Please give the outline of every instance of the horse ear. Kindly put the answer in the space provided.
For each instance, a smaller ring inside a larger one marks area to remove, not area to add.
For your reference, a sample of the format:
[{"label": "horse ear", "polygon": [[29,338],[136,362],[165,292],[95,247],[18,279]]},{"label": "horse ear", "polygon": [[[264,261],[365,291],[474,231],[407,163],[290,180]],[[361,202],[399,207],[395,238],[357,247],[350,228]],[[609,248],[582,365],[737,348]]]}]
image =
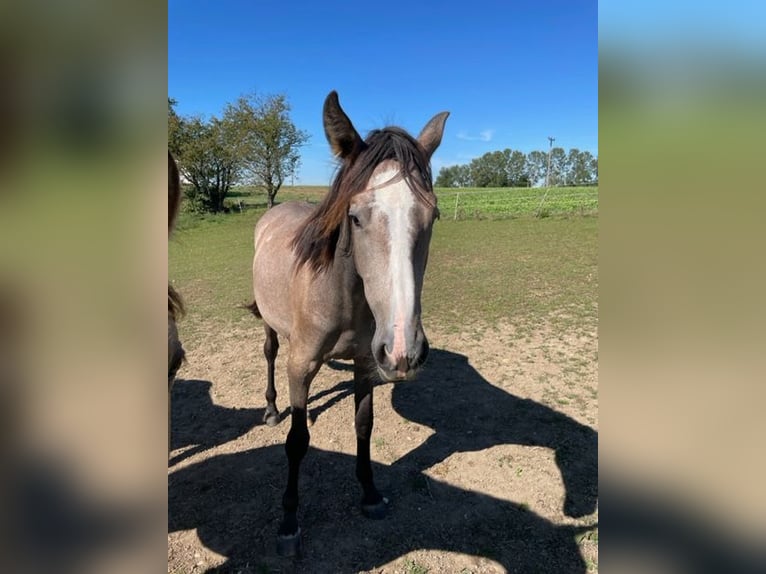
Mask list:
[{"label": "horse ear", "polygon": [[429,159],[441,143],[443,133],[445,125],[449,112],[444,111],[436,115],[428,122],[419,135],[417,139],[425,150]]},{"label": "horse ear", "polygon": [[338,95],[336,91],[331,91],[328,95],[324,103],[323,114],[323,119],[325,134],[334,154],[345,159],[362,147],[363,142],[350,120],[340,106]]}]

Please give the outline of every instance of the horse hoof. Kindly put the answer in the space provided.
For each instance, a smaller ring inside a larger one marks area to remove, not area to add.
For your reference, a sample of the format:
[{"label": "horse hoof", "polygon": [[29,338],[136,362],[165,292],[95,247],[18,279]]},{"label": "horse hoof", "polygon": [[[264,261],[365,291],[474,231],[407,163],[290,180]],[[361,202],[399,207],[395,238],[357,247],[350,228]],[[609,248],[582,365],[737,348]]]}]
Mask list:
[{"label": "horse hoof", "polygon": [[300,527],[294,535],[277,535],[277,555],[284,557],[300,557],[302,554],[302,548],[301,532]]},{"label": "horse hoof", "polygon": [[384,497],[377,503],[373,504],[362,504],[362,514],[367,518],[375,520],[381,520],[387,515],[389,500]]},{"label": "horse hoof", "polygon": [[264,416],[263,421],[266,425],[271,427],[276,426],[280,422],[280,418],[278,413],[265,413]]}]

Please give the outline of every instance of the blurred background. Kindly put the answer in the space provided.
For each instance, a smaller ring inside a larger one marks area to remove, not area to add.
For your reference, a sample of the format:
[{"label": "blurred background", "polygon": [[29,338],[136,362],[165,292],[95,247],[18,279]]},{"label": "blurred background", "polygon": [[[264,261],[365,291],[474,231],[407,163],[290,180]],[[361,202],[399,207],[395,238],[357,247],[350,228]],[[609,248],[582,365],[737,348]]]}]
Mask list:
[{"label": "blurred background", "polygon": [[[162,377],[165,347],[163,310],[167,275],[165,180],[167,6],[151,2],[35,1],[0,7],[0,434],[3,505],[2,572],[149,571],[163,564],[166,526],[166,397]],[[612,1],[599,4],[600,204],[600,341],[602,521],[606,534],[601,559],[610,571],[763,571],[766,507],[762,490],[766,343],[763,132],[766,125],[766,41],[763,4],[737,1],[714,6],[690,2],[626,4]]]}]

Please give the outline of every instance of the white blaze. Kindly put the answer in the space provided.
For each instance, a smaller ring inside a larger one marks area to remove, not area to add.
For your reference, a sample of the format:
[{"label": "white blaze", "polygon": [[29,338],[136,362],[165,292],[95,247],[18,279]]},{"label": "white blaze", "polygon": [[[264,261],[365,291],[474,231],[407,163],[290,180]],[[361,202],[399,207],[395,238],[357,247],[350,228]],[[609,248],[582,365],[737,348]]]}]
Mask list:
[{"label": "white blaze", "polygon": [[393,349],[389,349],[394,360],[397,361],[406,355],[406,339],[405,328],[412,322],[414,311],[414,295],[415,285],[412,261],[411,228],[411,213],[415,201],[412,192],[402,177],[387,185],[385,183],[397,176],[399,170],[391,169],[377,175],[371,180],[374,186],[382,186],[374,191],[374,204],[384,214],[388,222],[389,242],[389,277],[391,292],[391,308],[394,337]]}]

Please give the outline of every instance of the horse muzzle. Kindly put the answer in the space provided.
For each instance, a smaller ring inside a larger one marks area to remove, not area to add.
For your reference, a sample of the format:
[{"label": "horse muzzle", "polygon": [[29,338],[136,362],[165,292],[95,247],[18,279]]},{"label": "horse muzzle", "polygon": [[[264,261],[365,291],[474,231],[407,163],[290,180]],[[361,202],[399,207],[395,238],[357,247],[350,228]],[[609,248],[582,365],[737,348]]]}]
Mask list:
[{"label": "horse muzzle", "polygon": [[406,349],[398,349],[395,345],[380,341],[373,343],[373,354],[376,364],[378,373],[384,381],[391,382],[409,380],[413,379],[424,363],[429,353],[429,344],[422,329],[418,329],[413,345],[407,345]]}]

